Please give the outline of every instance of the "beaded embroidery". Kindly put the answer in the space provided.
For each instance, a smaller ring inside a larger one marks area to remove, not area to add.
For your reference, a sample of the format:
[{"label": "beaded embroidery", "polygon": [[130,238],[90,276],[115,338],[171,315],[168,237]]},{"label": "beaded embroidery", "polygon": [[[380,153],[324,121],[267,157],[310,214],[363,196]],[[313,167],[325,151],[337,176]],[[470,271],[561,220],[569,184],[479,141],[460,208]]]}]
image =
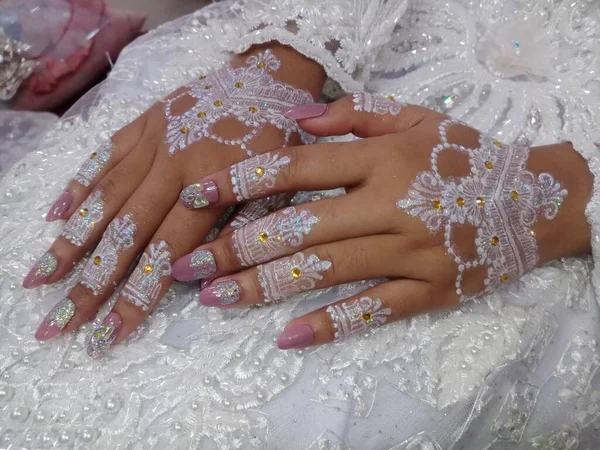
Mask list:
[{"label": "beaded embroidery", "polygon": [[[488,136],[480,135],[480,148],[472,149],[448,142],[447,129],[460,122],[450,119],[442,122],[439,128],[441,143],[434,148],[431,157],[432,171],[419,173],[413,182],[406,197],[397,202],[397,206],[411,215],[421,219],[432,234],[444,229],[444,244],[448,253],[458,266],[459,272],[455,284],[461,302],[473,296],[463,295],[462,282],[466,270],[480,266],[487,266],[487,274],[484,283],[486,292],[504,282],[517,279],[537,265],[539,257],[535,235],[531,228],[539,215],[549,220],[555,218],[564,198],[568,193],[550,174],[544,173],[537,176],[525,169],[530,151],[527,147],[504,145]],[[460,178],[443,178],[437,168],[437,159],[443,150],[452,150],[469,155],[471,175]],[[452,241],[454,226],[468,223],[478,229],[475,241],[478,257],[468,260],[461,256]]]},{"label": "beaded embroidery", "polygon": [[122,219],[116,218],[111,222],[100,243],[86,265],[82,275],[81,283],[91,289],[94,295],[99,295],[108,285],[117,267],[119,254],[133,246],[134,242],[134,235],[137,227],[131,214],[126,214]]},{"label": "beaded embroidery", "polygon": [[298,210],[293,207],[289,207],[276,214],[271,214],[253,222],[242,228],[235,231],[232,236],[232,241],[235,253],[242,266],[246,267],[265,262],[286,254],[288,249],[302,246],[305,236],[311,232],[313,225],[317,224],[319,219],[306,210]]},{"label": "beaded embroidery", "polygon": [[171,274],[171,254],[166,241],[161,241],[157,244],[150,244],[149,248],[142,256],[140,261],[123,290],[123,295],[126,300],[139,307],[144,311],[148,311],[158,299],[161,293],[162,286],[161,279]]},{"label": "beaded embroidery", "polygon": [[386,323],[391,312],[391,308],[384,308],[380,299],[374,299],[366,296],[358,299],[342,302],[338,304],[330,305],[326,310],[335,329],[335,340],[345,339],[355,334],[363,332],[370,328],[382,326]]},{"label": "beaded embroidery", "polygon": [[[312,96],[307,92],[296,89],[289,85],[274,81],[269,73],[278,71],[282,63],[269,50],[247,58],[247,67],[237,68],[227,67],[202,77],[189,86],[185,93],[164,101],[165,105],[165,114],[168,121],[166,142],[169,146],[169,153],[173,155],[202,139],[208,138],[226,145],[241,147],[249,157],[256,155],[247,145],[267,124],[285,132],[283,147],[287,145],[292,133],[298,133],[305,144],[313,143],[316,139],[299,128],[295,120],[284,117],[282,113],[296,106],[312,102]],[[226,139],[214,133],[212,128],[215,123],[224,118],[232,118],[252,129],[239,138]],[[192,108],[181,115],[174,114],[172,110],[173,102],[185,96],[192,96],[197,102]]]}]

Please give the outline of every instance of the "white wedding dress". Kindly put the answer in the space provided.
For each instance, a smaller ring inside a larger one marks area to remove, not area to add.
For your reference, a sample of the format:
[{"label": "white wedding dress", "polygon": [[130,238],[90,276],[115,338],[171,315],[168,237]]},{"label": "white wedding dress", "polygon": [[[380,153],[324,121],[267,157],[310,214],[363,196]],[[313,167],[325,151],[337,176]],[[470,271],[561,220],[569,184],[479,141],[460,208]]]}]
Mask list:
[{"label": "white wedding dress", "polygon": [[[62,224],[45,224],[44,214],[88,152],[168,93],[200,73],[221,67],[234,52],[274,38],[321,62],[331,77],[323,94],[330,97],[364,89],[443,111],[503,140],[542,144],[568,139],[587,157],[597,174],[600,168],[600,96],[600,2],[596,0],[239,0],[220,2],[152,32],[133,43],[122,54],[108,80],[76,106],[66,119],[54,126],[41,145],[10,170],[0,184],[0,448],[145,449],[355,449],[359,450],[522,449],[599,449],[600,440],[600,312],[593,284],[600,276],[591,258],[563,260],[534,271],[506,290],[441,314],[420,316],[341,343],[303,351],[279,351],[274,340],[290,318],[366,287],[367,281],[303,296],[269,308],[229,311],[199,307],[196,284],[174,284],[159,308],[138,332],[101,362],[89,359],[83,345],[90,327],[40,345],[33,337],[34,330],[54,303],[74,284],[82,264],[63,282],[28,292],[19,286],[26,272],[59,233]],[[600,217],[596,196],[588,209],[590,220]],[[594,246],[600,246],[598,222],[594,222]]]}]

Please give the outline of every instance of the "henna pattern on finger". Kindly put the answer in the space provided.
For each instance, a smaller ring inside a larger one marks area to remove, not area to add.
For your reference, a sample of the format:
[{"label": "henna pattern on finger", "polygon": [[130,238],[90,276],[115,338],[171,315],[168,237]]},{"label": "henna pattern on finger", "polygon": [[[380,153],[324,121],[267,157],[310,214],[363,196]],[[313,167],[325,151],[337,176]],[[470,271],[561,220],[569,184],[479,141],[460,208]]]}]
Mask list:
[{"label": "henna pattern on finger", "polygon": [[230,170],[233,192],[236,196],[237,201],[248,200],[265,194],[274,187],[277,175],[282,168],[290,164],[291,158],[287,155],[282,157],[277,153],[265,153],[233,165]]},{"label": "henna pattern on finger", "polygon": [[231,227],[235,230],[239,229],[254,221],[282,208],[285,204],[285,194],[280,194],[262,199],[254,200],[247,203],[242,207],[231,222]]},{"label": "henna pattern on finger", "polygon": [[302,246],[304,239],[311,231],[313,226],[319,222],[319,218],[313,215],[307,210],[298,210],[293,207],[289,207],[276,214],[272,214],[257,220],[242,228],[235,231],[231,237],[235,255],[244,268],[265,262],[286,254],[290,248],[297,248]]},{"label": "henna pattern on finger", "polygon": [[389,97],[388,98],[366,93],[358,93],[353,95],[354,111],[367,112],[382,115],[388,114],[394,116],[398,115],[405,105],[396,101]]},{"label": "henna pattern on finger", "polygon": [[157,244],[151,244],[142,256],[140,261],[123,290],[123,296],[126,300],[145,311],[147,311],[158,301],[162,288],[162,278],[171,274],[171,253],[166,241],[161,241]]},{"label": "henna pattern on finger", "polygon": [[95,179],[108,161],[116,147],[112,141],[109,141],[104,144],[95,152],[91,153],[89,157],[79,169],[73,179],[84,186],[89,187],[94,179]]},{"label": "henna pattern on finger", "polygon": [[331,261],[321,260],[316,255],[312,254],[307,257],[302,253],[297,253],[295,255],[265,264],[261,265],[257,267],[259,283],[263,291],[264,303],[271,303],[299,293],[309,291],[315,288],[318,281],[323,279],[322,273],[330,269],[332,265]]},{"label": "henna pattern on finger", "polygon": [[330,317],[332,324],[335,329],[335,340],[345,339],[353,335],[367,331],[369,329],[382,326],[387,322],[391,312],[391,308],[384,308],[380,299],[375,299],[365,296],[360,298],[331,305],[326,310]]},{"label": "henna pattern on finger", "polygon": [[103,219],[104,209],[104,204],[103,193],[99,190],[95,190],[83,203],[79,209],[71,216],[64,229],[61,236],[68,240],[73,244],[77,246],[83,246],[91,234],[96,224]]},{"label": "henna pattern on finger", "polygon": [[132,214],[126,214],[122,219],[116,218],[111,222],[100,243],[88,261],[82,274],[81,283],[91,289],[94,295],[100,295],[108,286],[117,267],[119,254],[132,247],[134,243],[134,236],[136,229],[136,225]]},{"label": "henna pattern on finger", "polygon": [[[548,173],[542,173],[537,176],[526,169],[530,148],[516,145],[504,145],[491,137],[481,134],[479,138],[480,148],[470,149],[448,142],[448,129],[454,125],[463,125],[452,119],[447,119],[438,126],[441,143],[434,148],[431,156],[432,170],[419,173],[411,185],[406,197],[397,202],[397,207],[412,216],[420,219],[431,233],[444,230],[444,245],[448,254],[457,265],[459,272],[455,281],[456,292],[462,302],[475,296],[463,294],[462,283],[465,271],[478,266],[487,267],[484,292],[488,292],[502,283],[519,278],[538,265],[539,257],[537,243],[532,227],[540,215],[549,220],[555,218],[568,191]],[[445,178],[440,175],[437,166],[438,157],[445,149],[469,155],[470,175],[460,178]],[[464,223],[476,227],[475,245],[478,255],[470,260],[462,256],[453,241],[453,230]]]}]

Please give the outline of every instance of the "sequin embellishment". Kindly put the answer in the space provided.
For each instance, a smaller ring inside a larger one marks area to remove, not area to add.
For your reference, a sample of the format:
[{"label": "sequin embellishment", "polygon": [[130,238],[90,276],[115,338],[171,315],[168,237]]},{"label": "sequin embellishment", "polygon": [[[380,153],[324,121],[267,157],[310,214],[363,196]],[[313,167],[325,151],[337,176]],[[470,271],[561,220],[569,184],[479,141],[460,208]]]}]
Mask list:
[{"label": "sequin embellishment", "polygon": [[332,324],[335,329],[335,340],[345,339],[355,334],[366,331],[371,328],[381,326],[386,323],[391,312],[391,308],[384,308],[380,299],[373,299],[366,296],[358,299],[342,302],[329,306],[326,310],[330,317]]},{"label": "sequin embellishment", "polygon": [[318,218],[306,210],[298,210],[293,207],[289,207],[276,214],[271,214],[253,222],[242,228],[235,231],[232,236],[232,242],[235,254],[242,266],[247,267],[265,262],[286,254],[290,248],[300,247],[303,243],[304,237],[310,233],[313,226],[319,222]]},{"label": "sequin embellishment", "polygon": [[126,300],[147,312],[159,298],[162,287],[161,279],[171,274],[171,253],[166,241],[161,241],[157,244],[151,244],[147,250],[142,256],[140,261],[123,290],[123,295]]},{"label": "sequin embellishment", "polygon": [[48,277],[52,275],[56,271],[58,264],[57,259],[50,252],[46,252],[38,261],[35,266],[36,275],[44,277]]},{"label": "sequin embellishment", "polygon": [[134,242],[134,236],[136,229],[136,225],[132,214],[126,214],[122,219],[116,218],[111,222],[100,243],[87,263],[82,275],[81,283],[91,289],[95,296],[102,293],[109,284],[114,273],[117,267],[119,254],[133,246]]},{"label": "sequin embellishment", "polygon": [[[450,119],[442,122],[439,128],[441,143],[434,148],[431,158],[434,170],[419,173],[413,182],[406,197],[397,202],[397,206],[412,216],[420,218],[432,234],[444,229],[444,244],[448,254],[457,264],[459,272],[455,282],[456,292],[462,301],[473,298],[463,294],[462,283],[465,271],[478,266],[487,266],[484,292],[488,292],[501,283],[517,279],[537,265],[539,258],[535,234],[531,228],[540,215],[549,220],[554,219],[568,191],[548,173],[542,173],[536,176],[526,169],[529,152],[527,146],[505,145],[494,139],[483,135],[479,136],[480,148],[470,149],[449,142],[447,136],[449,127],[460,123]],[[441,152],[449,149],[469,155],[471,175],[460,178],[443,178],[437,170],[437,160]],[[461,256],[452,241],[453,227],[467,223],[477,228],[475,242],[477,256],[469,261]]]},{"label": "sequin embellishment", "polygon": [[65,227],[61,235],[75,245],[80,246],[84,245],[87,240],[90,236],[96,224],[103,219],[104,207],[103,193],[99,190],[95,190],[82,204],[78,211],[74,212]]}]

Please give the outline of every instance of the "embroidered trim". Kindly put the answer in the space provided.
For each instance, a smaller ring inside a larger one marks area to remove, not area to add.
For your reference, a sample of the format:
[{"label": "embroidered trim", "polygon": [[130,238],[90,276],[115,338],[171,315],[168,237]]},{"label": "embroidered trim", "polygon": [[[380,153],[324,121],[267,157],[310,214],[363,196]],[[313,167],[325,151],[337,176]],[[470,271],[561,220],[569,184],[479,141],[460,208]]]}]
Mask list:
[{"label": "embroidered trim", "polygon": [[277,176],[281,169],[290,164],[291,160],[290,156],[281,156],[276,153],[266,153],[243,161],[232,166],[230,170],[232,189],[237,201],[247,200],[263,196],[271,189],[275,186]]}]

